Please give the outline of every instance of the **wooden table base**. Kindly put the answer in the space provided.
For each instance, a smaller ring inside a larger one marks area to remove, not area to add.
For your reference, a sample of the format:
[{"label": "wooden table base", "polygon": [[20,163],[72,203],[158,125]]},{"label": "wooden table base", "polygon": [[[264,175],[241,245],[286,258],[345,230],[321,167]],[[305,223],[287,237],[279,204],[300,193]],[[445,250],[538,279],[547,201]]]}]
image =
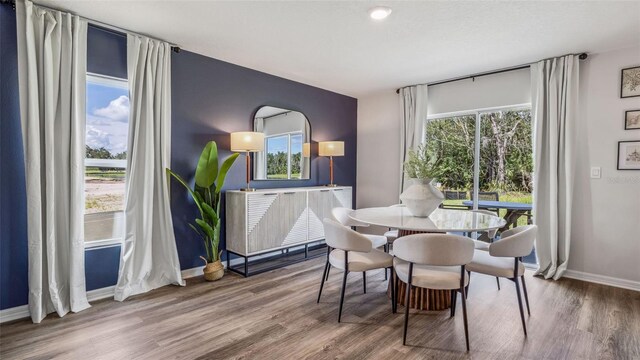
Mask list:
[{"label": "wooden table base", "polygon": [[[449,290],[438,290],[416,287],[412,287],[410,294],[409,304],[410,308],[422,310],[439,311],[449,309],[451,306],[451,294]],[[405,304],[406,290],[407,284],[399,280],[397,275],[394,280],[399,284],[397,297],[398,304],[404,306]],[[404,236],[413,234],[426,233],[422,231],[413,231],[400,229],[399,231],[398,238]],[[389,286],[387,293],[391,299],[391,290]]]},{"label": "wooden table base", "polygon": [[[449,290],[438,290],[416,287],[412,287],[410,294],[410,308],[421,310],[438,311],[449,309],[451,306],[451,294]],[[397,281],[399,285],[398,288],[397,300],[399,305],[405,306],[405,301],[407,284],[399,280],[397,276],[393,281]],[[389,287],[386,294],[391,298],[391,290]]]}]

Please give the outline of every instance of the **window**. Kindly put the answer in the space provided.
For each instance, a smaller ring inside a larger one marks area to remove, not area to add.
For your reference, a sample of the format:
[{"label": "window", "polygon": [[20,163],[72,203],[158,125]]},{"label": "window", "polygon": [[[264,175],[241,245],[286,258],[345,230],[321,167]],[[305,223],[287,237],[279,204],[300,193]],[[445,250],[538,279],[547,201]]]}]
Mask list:
[{"label": "window", "polygon": [[122,241],[124,230],[124,207],[126,164],[129,122],[129,107],[128,84],[126,80],[92,74],[87,74],[86,101],[86,147],[85,170],[85,240],[88,246],[95,246]]},{"label": "window", "polygon": [[[530,106],[521,106],[479,110],[471,112],[430,116],[424,127],[424,141],[430,154],[438,159],[439,165],[436,172],[436,182],[445,196],[443,208],[464,209],[474,206],[496,212],[502,217],[513,219],[514,223],[520,226],[532,222],[531,211],[507,210],[487,207],[489,202],[479,207],[477,201],[496,201],[523,204],[531,204],[533,191],[533,163],[532,126]],[[531,256],[523,260],[535,263],[535,257]]]},{"label": "window", "polygon": [[301,179],[301,170],[303,139],[303,134],[300,132],[289,133],[270,136],[265,138],[266,157],[267,179]]}]

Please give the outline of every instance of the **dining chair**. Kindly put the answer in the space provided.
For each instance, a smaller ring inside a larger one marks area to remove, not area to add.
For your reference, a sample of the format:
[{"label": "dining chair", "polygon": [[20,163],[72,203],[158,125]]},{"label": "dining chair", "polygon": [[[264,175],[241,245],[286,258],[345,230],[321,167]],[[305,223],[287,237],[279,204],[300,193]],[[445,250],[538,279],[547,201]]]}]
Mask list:
[{"label": "dining chair", "polygon": [[[499,201],[499,193],[497,192],[479,192],[478,195],[478,200],[481,201]],[[474,196],[473,191],[469,191],[470,197],[472,201],[474,200]],[[497,212],[500,210],[496,208],[490,208],[492,209],[487,209],[492,211]]]},{"label": "dining chair", "polygon": [[[476,239],[471,239],[474,241],[475,249],[485,251],[489,251],[489,247],[490,243],[493,243],[497,233],[497,229],[493,229],[485,232],[487,235],[489,242],[484,241]],[[479,209],[475,210],[469,210],[472,212],[488,215],[497,216],[495,212],[490,211],[488,210]],[[501,288],[499,277],[496,277],[496,282],[499,291]]]},{"label": "dining chair", "polygon": [[[474,239],[474,244],[476,249],[488,251],[489,247],[489,244],[493,242],[496,236],[497,229],[492,229],[484,232],[489,240],[489,242]],[[495,212],[490,211],[481,209],[475,210],[470,210],[471,212],[486,215],[497,216]]]},{"label": "dining chair", "polygon": [[[463,319],[467,352],[469,349],[469,340],[465,291],[469,278],[465,268],[466,264],[470,262],[474,254],[474,245],[472,240],[466,237],[449,234],[416,234],[401,237],[394,242],[394,270],[399,280],[406,283],[404,328],[403,335],[403,345],[406,345],[406,340],[408,327],[411,287],[417,287],[440,290],[451,290],[451,306],[450,317],[455,316],[455,308],[457,293],[460,292],[463,311]],[[393,296],[393,310],[397,309],[397,299]]]},{"label": "dining chair", "polygon": [[[389,246],[398,238],[399,230],[397,229],[389,229],[388,231],[384,233],[384,235],[387,239],[387,243],[386,252],[389,252]],[[406,207],[406,205],[404,204],[395,204],[388,207],[391,207],[389,208],[398,207]]]},{"label": "dining chair", "polygon": [[467,265],[467,271],[493,276],[497,278],[503,277],[513,281],[515,285],[523,329],[526,337],[527,333],[519,283],[521,280],[528,314],[530,315],[529,303],[524,274],[526,269],[522,263],[522,257],[529,255],[533,249],[534,244],[537,233],[537,225],[527,225],[514,228],[503,232],[500,240],[490,244],[489,251],[475,250],[472,261]]},{"label": "dining chair", "polygon": [[[317,302],[319,303],[322,292],[323,286],[327,279],[327,275],[331,266],[335,267],[343,271],[343,276],[339,307],[338,322],[341,322],[341,318],[347,281],[347,277],[350,272],[364,272],[376,269],[391,269],[393,264],[393,257],[383,251],[373,248],[370,240],[363,235],[340,223],[331,219],[324,219],[325,242],[333,249],[328,254],[320,286]],[[392,273],[391,280],[391,288],[394,293],[393,282],[394,277]],[[392,300],[392,302],[392,312],[394,309]]]},{"label": "dining chair", "polygon": [[[331,210],[333,218],[344,226],[351,227],[369,227],[369,224],[363,223],[356,220],[352,219],[349,215],[353,210],[349,208],[341,207],[336,207]],[[383,247],[385,252],[388,253],[388,246],[387,239],[384,235],[366,234],[361,234],[371,241],[373,248]],[[364,291],[366,294],[366,273],[363,273],[363,277]],[[389,278],[386,270],[385,269],[385,281]]]}]

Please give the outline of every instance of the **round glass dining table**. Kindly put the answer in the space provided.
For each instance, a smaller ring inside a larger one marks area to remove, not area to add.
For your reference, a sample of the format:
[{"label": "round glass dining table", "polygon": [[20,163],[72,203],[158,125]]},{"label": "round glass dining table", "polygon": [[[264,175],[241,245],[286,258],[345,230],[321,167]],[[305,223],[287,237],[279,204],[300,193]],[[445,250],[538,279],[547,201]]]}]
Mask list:
[{"label": "round glass dining table", "polygon": [[[414,217],[407,208],[402,206],[386,207],[364,208],[352,211],[349,216],[353,219],[366,224],[381,226],[393,229],[398,229],[398,238],[411,234],[424,233],[445,233],[449,232],[460,233],[468,233],[494,230],[504,227],[506,222],[502,217],[466,210],[437,209],[428,217]],[[412,287],[410,294],[409,306],[416,309],[427,310],[444,310],[451,307],[451,294],[449,290],[441,290]],[[406,284],[402,282],[396,277],[394,283],[398,284],[397,303],[401,305],[405,305]],[[387,292],[390,297],[392,293],[390,287]]]},{"label": "round glass dining table", "polygon": [[429,217],[416,217],[411,214],[407,207],[397,206],[395,207],[384,207],[364,208],[352,211],[349,216],[355,220],[363,223],[397,229],[415,233],[433,233],[486,231],[498,229],[505,225],[506,221],[502,218],[498,216],[465,210],[436,209]]}]

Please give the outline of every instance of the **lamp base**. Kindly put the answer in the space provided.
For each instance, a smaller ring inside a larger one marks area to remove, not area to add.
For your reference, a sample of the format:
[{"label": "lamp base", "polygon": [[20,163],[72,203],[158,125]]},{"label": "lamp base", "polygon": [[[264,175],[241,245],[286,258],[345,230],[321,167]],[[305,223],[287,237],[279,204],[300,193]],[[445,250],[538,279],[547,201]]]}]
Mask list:
[{"label": "lamp base", "polygon": [[329,187],[335,187],[339,186],[336,184],[331,183],[333,184],[327,184],[324,186]]},{"label": "lamp base", "polygon": [[254,188],[243,188],[241,189],[240,190],[240,191],[245,192],[254,192],[257,190]]}]

